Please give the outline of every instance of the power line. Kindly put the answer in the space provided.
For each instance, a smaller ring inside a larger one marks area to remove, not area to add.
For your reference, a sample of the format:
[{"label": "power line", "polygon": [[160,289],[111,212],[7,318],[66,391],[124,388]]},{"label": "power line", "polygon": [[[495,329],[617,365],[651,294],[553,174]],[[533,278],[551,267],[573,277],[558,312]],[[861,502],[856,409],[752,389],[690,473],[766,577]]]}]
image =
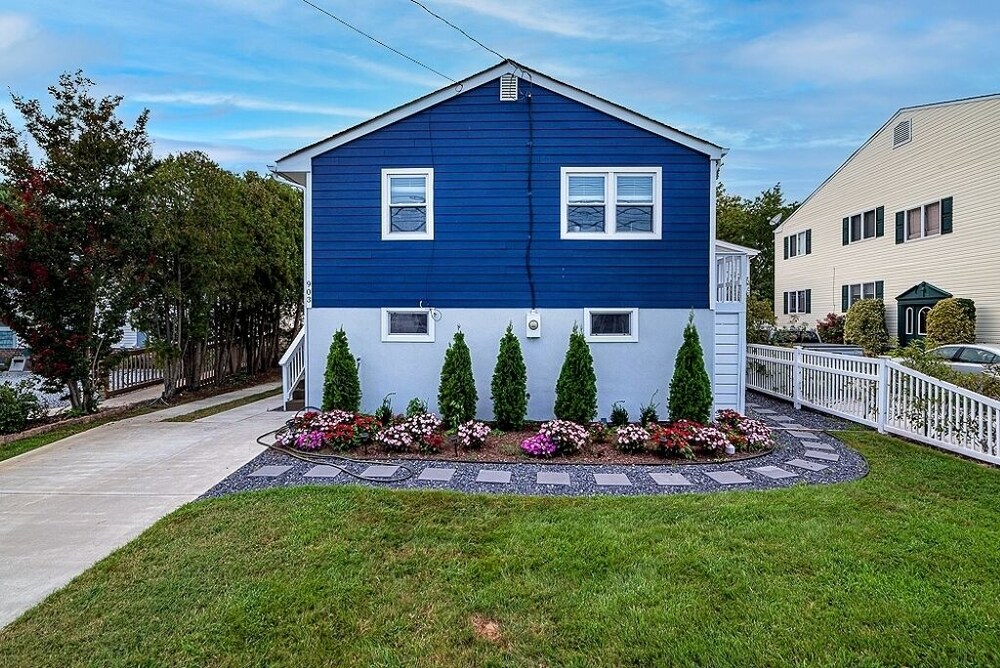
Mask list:
[{"label": "power line", "polygon": [[426,12],[432,16],[443,22],[485,50],[499,57],[503,60],[507,60],[506,57],[495,50],[487,46],[460,27],[430,9],[424,4],[418,0],[411,0],[409,1],[421,8]]},{"label": "power line", "polygon": [[453,83],[458,83],[458,82],[437,70],[406,54],[381,41],[321,7],[308,0],[301,0],[306,4],[370,40],[421,67]]}]

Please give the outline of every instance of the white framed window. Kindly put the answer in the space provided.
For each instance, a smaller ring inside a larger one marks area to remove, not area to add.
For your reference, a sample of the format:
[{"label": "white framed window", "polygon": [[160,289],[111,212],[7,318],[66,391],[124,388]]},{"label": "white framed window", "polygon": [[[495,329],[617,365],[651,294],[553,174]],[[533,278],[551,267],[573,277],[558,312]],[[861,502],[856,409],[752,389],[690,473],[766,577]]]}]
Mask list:
[{"label": "white framed window", "polygon": [[874,299],[876,296],[876,282],[866,282],[868,283],[852,284],[849,287],[849,296],[848,307],[852,306],[854,303],[863,299]]},{"label": "white framed window", "polygon": [[920,309],[918,313],[917,324],[917,334],[921,336],[926,336],[927,332],[927,320],[931,308],[925,306]]},{"label": "white framed window", "polygon": [[933,202],[909,209],[905,212],[906,240],[911,241],[941,234],[942,230],[942,206],[941,199]]},{"label": "white framed window", "polygon": [[626,240],[662,238],[662,184],[661,167],[562,167],[561,172],[561,239],[611,239]]},{"label": "white framed window", "polygon": [[637,342],[639,323],[638,316],[639,308],[584,308],[584,332],[586,340],[593,343],[606,342]]},{"label": "white framed window", "polygon": [[426,308],[382,308],[381,313],[381,341],[386,342],[435,342],[435,322],[430,310]]},{"label": "white framed window", "polygon": [[905,333],[908,335],[912,335],[914,332],[914,307],[907,307],[905,311]]},{"label": "white framed window", "polygon": [[810,312],[809,298],[806,290],[800,290],[798,291],[790,291],[788,294],[788,314],[804,314]]},{"label": "white framed window", "polygon": [[807,252],[806,237],[806,231],[802,231],[789,237],[789,258],[801,255],[805,255]]},{"label": "white framed window", "polygon": [[876,209],[872,209],[848,217],[849,223],[849,241],[853,243],[872,238],[877,237],[876,220],[877,218]]},{"label": "white framed window", "polygon": [[432,240],[434,236],[434,176],[432,168],[382,169],[382,202],[381,227],[383,240]]}]

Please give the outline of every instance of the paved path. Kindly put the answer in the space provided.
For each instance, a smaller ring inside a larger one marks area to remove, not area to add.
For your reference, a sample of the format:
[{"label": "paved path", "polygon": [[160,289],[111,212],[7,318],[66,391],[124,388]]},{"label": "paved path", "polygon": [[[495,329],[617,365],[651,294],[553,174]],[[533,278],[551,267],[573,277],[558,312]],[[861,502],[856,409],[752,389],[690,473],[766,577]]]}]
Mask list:
[{"label": "paved path", "polygon": [[0,628],[109,553],[130,541],[158,519],[185,503],[194,499],[261,452],[254,437],[281,425],[288,414],[267,411],[278,404],[277,396],[192,423],[163,423],[163,419],[277,387],[275,383],[257,386],[98,427],[0,463]]},{"label": "paved path", "polygon": [[[753,395],[747,411],[773,427],[778,445],[774,451],[760,457],[722,463],[643,465],[613,465],[557,464],[528,461],[505,464],[387,459],[376,463],[342,463],[340,467],[307,463],[278,452],[266,451],[204,495],[219,496],[229,493],[278,486],[357,483],[411,489],[445,489],[472,492],[543,495],[611,495],[709,492],[739,489],[768,489],[806,483],[825,484],[857,479],[867,473],[867,464],[862,457],[822,430],[844,428],[844,422],[816,414],[806,415],[760,395]],[[360,481],[343,470],[368,479]]]}]

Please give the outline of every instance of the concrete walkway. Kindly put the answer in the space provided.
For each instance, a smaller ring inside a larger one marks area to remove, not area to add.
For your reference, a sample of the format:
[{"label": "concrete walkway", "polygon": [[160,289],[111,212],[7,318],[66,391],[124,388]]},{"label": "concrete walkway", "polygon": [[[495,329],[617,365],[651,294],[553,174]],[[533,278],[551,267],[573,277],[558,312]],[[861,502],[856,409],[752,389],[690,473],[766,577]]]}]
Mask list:
[{"label": "concrete walkway", "polygon": [[98,427],[0,463],[0,628],[105,556],[132,539],[164,515],[194,499],[262,452],[255,436],[281,426],[288,414],[268,411],[279,404],[278,396],[191,423],[164,423],[164,419],[278,387],[278,383],[252,387]]}]

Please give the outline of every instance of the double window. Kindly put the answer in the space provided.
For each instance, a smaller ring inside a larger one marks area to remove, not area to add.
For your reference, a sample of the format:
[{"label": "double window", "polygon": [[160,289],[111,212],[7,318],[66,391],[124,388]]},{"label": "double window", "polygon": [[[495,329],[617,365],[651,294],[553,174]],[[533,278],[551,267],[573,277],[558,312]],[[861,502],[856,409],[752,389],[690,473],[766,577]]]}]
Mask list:
[{"label": "double window", "polygon": [[922,206],[913,208],[906,211],[906,237],[908,241],[941,234],[941,202],[937,201]]},{"label": "double window", "polygon": [[383,308],[381,312],[381,337],[383,342],[434,342],[435,338],[434,320],[430,309],[422,308]]},{"label": "double window", "polygon": [[584,332],[587,342],[638,342],[638,308],[584,308]]},{"label": "double window", "polygon": [[920,336],[925,336],[927,328],[927,318],[931,309],[925,306],[918,309],[915,316],[915,307],[907,307],[905,311],[905,331],[907,335],[911,335],[916,334]]},{"label": "double window", "polygon": [[842,286],[842,312],[847,312],[854,303],[863,299],[882,299],[884,291],[884,281],[875,281],[852,284],[846,284]]},{"label": "double window", "polygon": [[784,314],[807,314],[811,312],[811,289],[805,290],[791,291],[783,293],[784,299]]},{"label": "double window", "polygon": [[561,169],[561,239],[661,239],[662,204],[661,167],[612,168],[591,167]]},{"label": "double window", "polygon": [[843,221],[843,245],[849,244],[884,235],[884,206],[845,217]]},{"label": "double window", "polygon": [[784,246],[784,257],[786,259],[811,253],[811,230],[806,230],[785,237]]},{"label": "double window", "polygon": [[382,240],[432,240],[434,236],[434,215],[433,204],[434,200],[433,169],[429,168],[382,169]]}]

